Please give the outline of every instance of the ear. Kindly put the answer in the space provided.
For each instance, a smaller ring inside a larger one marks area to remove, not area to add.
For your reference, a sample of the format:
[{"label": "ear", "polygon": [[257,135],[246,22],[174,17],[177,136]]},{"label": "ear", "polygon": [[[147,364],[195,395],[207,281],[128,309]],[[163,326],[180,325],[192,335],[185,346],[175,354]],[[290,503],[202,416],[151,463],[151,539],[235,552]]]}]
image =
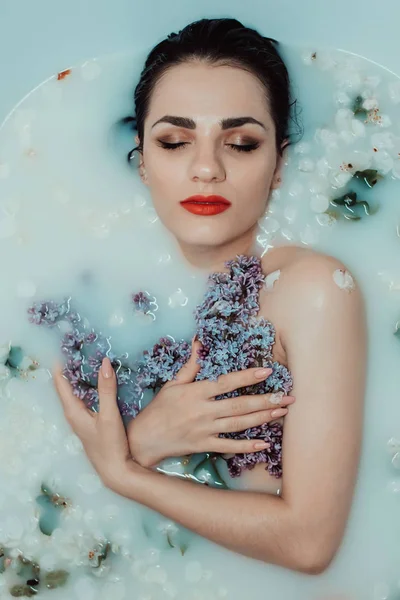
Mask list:
[{"label": "ear", "polygon": [[286,149],[289,145],[289,141],[285,140],[281,146],[281,154],[278,155],[276,166],[271,186],[271,189],[276,189],[280,187],[282,183],[282,173],[285,161],[286,155]]},{"label": "ear", "polygon": [[[146,185],[148,185],[146,170],[144,164],[143,157],[142,153],[139,152],[140,157],[139,168],[139,172],[142,182]],[[136,134],[135,138],[135,142],[138,146],[140,142],[140,139]]]}]

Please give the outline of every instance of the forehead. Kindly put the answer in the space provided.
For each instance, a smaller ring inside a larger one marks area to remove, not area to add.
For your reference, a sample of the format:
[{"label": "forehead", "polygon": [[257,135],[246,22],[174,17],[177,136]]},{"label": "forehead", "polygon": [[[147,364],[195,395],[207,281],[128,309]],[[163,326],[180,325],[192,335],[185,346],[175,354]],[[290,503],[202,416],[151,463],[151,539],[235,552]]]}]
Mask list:
[{"label": "forehead", "polygon": [[175,66],[167,70],[157,83],[153,92],[149,108],[149,112],[155,119],[165,114],[184,115],[196,118],[196,116],[225,117],[249,115],[265,122],[270,120],[269,109],[265,89],[261,83],[252,73],[236,67],[208,65],[203,63],[190,62]]}]

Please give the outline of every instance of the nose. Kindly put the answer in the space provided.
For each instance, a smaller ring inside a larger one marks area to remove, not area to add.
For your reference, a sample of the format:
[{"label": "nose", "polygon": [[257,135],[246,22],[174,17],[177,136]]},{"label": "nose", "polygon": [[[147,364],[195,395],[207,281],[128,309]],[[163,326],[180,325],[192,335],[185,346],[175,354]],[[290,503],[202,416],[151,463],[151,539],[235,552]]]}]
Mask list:
[{"label": "nose", "polygon": [[206,183],[224,181],[226,177],[225,169],[221,158],[218,154],[215,148],[211,148],[208,144],[196,149],[196,152],[190,165],[190,177],[193,181]]}]

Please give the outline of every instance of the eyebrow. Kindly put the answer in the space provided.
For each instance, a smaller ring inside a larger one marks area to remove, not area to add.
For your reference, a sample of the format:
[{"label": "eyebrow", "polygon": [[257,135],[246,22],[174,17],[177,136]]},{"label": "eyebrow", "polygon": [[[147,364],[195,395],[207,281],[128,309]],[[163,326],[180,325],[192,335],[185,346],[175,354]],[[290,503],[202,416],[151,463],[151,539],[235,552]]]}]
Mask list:
[{"label": "eyebrow", "polygon": [[[252,124],[256,124],[267,130],[266,126],[261,122],[254,118],[249,116],[245,116],[243,117],[237,117],[221,119],[219,122],[219,124],[223,130],[239,127],[249,123]],[[153,124],[152,129],[156,125],[163,122],[168,123],[180,127],[193,130],[196,129],[196,124],[194,120],[190,118],[170,115],[165,115]]]}]

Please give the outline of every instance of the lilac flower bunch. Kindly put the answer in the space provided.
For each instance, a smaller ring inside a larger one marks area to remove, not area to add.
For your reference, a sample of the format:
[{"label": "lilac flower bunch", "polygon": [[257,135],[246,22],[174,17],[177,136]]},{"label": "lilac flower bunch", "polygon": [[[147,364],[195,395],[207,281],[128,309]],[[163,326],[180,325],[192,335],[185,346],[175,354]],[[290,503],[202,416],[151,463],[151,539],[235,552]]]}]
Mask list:
[{"label": "lilac flower bunch", "polygon": [[[273,360],[272,349],[275,342],[275,329],[269,321],[257,317],[259,309],[259,294],[265,281],[260,260],[256,257],[239,256],[234,260],[225,263],[230,272],[212,274],[209,278],[209,287],[204,299],[195,311],[196,333],[202,347],[198,361],[200,368],[196,380],[215,380],[222,374],[257,366],[272,368],[272,374],[267,380],[223,395],[217,396],[216,400],[244,395],[277,392],[289,393],[292,388],[292,376],[286,367]],[[143,361],[139,368],[136,383],[142,391],[149,388],[155,391],[174,378],[181,367],[186,363],[190,356],[190,346],[184,341],[176,342],[171,338],[162,338],[151,350],[144,352]],[[220,436],[235,439],[261,439],[270,443],[270,449],[254,453],[239,454],[227,460],[229,472],[234,477],[239,476],[244,469],[252,469],[257,463],[265,463],[267,471],[278,478],[282,476],[282,437],[283,429],[281,423],[273,423],[250,428],[243,432],[223,434]]]},{"label": "lilac flower bunch", "polygon": [[140,291],[132,295],[132,302],[136,311],[144,314],[145,315],[149,315],[155,318],[154,313],[158,308],[158,305],[155,297],[150,295],[147,291]]},{"label": "lilac flower bunch", "polygon": [[136,416],[139,410],[139,402],[141,395],[141,391],[135,384],[135,372],[136,366],[129,366],[126,361],[128,354],[118,356],[112,352],[110,339],[96,333],[78,313],[71,310],[71,299],[69,298],[60,303],[48,302],[36,303],[28,309],[29,319],[32,323],[64,331],[61,343],[61,349],[67,360],[64,370],[64,374],[71,384],[75,395],[81,399],[90,410],[97,411],[99,402],[97,388],[98,373],[104,356],[108,356],[116,373],[118,388],[118,404],[122,416],[127,418]]}]

